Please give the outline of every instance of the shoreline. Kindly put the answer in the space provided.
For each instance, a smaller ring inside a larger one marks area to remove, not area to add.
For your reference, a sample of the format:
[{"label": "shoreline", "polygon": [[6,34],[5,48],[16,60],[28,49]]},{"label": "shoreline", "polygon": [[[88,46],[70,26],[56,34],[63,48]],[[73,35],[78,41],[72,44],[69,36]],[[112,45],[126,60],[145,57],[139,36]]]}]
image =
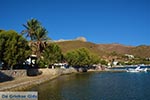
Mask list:
[{"label": "shoreline", "polygon": [[0,83],[0,91],[22,91],[35,85],[38,85],[43,83],[54,79],[62,75],[74,73],[78,72],[74,69],[38,69],[43,72],[41,73],[43,74],[36,76],[27,76],[19,78],[15,78],[14,80]]},{"label": "shoreline", "polygon": [[[77,72],[76,69],[72,68],[66,69],[50,69],[47,68],[43,69],[39,69],[39,71],[42,71],[42,74],[37,76],[27,76],[15,78],[14,80],[0,83],[0,91],[23,91],[27,89],[36,85],[38,85],[44,83],[48,81],[50,81],[54,79],[60,77],[58,76],[65,75],[75,73],[79,73],[81,72]],[[86,72],[125,72],[123,71],[109,70],[105,69],[107,70],[97,70],[91,69]]]}]

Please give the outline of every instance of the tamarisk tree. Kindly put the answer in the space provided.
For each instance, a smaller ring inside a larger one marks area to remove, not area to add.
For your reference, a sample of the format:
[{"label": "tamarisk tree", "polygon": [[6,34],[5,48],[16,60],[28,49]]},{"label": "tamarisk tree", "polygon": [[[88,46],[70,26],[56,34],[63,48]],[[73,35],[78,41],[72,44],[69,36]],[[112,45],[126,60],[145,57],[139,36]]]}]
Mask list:
[{"label": "tamarisk tree", "polygon": [[75,66],[76,68],[76,66],[80,67],[91,66],[91,65],[99,63],[100,60],[98,56],[91,52],[86,48],[78,48],[80,49],[76,49],[72,51],[67,52],[67,54],[65,56],[66,61],[67,61],[70,66]]},{"label": "tamarisk tree", "polygon": [[25,38],[22,37],[22,35],[20,35],[16,32],[12,30],[8,31],[1,31],[0,34],[0,60],[5,63],[3,64],[5,65],[4,67],[10,68],[12,69],[14,65],[18,64],[22,64],[25,60],[30,54],[30,49],[28,45],[28,43]]}]

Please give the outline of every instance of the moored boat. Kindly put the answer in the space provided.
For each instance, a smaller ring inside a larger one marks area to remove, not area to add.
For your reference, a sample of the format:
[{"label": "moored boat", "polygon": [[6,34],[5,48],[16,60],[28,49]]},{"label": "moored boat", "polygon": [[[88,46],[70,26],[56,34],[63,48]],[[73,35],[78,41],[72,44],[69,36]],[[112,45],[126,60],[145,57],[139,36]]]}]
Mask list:
[{"label": "moored boat", "polygon": [[138,67],[134,69],[132,68],[127,69],[126,71],[129,72],[147,72],[147,68],[141,68],[139,65]]}]

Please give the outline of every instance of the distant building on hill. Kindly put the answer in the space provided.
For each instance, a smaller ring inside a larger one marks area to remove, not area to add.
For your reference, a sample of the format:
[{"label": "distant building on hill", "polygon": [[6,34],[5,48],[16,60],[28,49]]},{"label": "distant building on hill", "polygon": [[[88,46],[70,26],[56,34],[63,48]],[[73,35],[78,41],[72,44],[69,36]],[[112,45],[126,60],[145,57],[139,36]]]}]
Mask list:
[{"label": "distant building on hill", "polygon": [[134,56],[132,55],[126,54],[124,55],[130,59],[134,59]]}]

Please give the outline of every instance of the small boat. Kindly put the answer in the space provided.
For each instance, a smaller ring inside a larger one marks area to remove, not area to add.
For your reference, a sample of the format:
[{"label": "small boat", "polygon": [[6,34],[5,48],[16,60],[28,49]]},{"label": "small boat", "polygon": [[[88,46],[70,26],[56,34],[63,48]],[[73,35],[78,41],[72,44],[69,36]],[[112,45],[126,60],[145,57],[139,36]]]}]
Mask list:
[{"label": "small boat", "polygon": [[138,66],[138,67],[134,69],[132,68],[127,69],[126,71],[129,72],[147,72],[147,68],[140,68],[140,66]]}]

